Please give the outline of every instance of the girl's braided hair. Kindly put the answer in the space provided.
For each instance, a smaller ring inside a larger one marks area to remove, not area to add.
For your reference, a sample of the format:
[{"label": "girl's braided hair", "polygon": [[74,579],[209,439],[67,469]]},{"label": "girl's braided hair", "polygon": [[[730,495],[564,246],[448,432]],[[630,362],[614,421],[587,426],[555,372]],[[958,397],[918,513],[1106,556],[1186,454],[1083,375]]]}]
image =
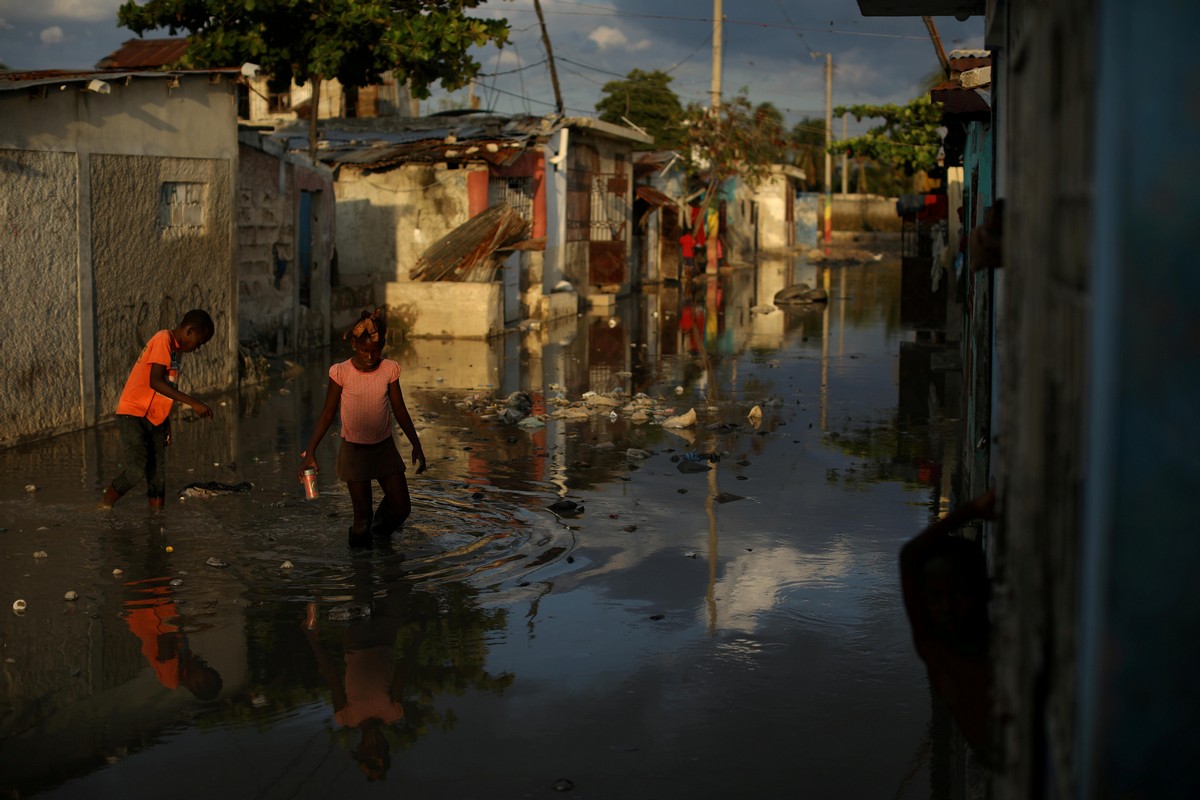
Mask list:
[{"label": "girl's braided hair", "polygon": [[342,338],[352,344],[362,341],[371,342],[382,342],[386,336],[386,317],[385,310],[381,307],[376,307],[373,312],[362,311],[360,317],[352,327],[344,333]]}]

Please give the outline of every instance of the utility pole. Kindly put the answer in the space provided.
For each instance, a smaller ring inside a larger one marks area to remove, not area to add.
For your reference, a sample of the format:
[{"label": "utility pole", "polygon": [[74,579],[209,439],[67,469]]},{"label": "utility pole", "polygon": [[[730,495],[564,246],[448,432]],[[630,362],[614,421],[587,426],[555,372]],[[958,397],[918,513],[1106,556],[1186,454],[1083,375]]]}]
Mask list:
[{"label": "utility pole", "polygon": [[[843,150],[841,165],[841,193],[844,195],[848,194],[848,154]],[[844,143],[847,138],[847,118],[845,113],[842,114],[842,132],[841,141]]]},{"label": "utility pole", "polygon": [[831,240],[832,202],[832,157],[829,149],[832,144],[832,54],[827,52],[825,70],[826,87],[825,138],[824,184],[825,196],[824,219],[824,241],[827,247]]},{"label": "utility pole", "polygon": [[722,59],[722,0],[714,0],[713,23],[713,48],[712,65],[711,94],[710,107],[715,110],[719,108],[721,103]]},{"label": "utility pole", "polygon": [[950,74],[948,60],[941,41],[934,21],[931,16],[923,16],[922,18],[930,36],[944,74],[948,78]]},{"label": "utility pole", "polygon": [[563,114],[564,108],[556,70],[556,67],[551,45],[539,0],[533,0],[534,6],[540,25],[543,42],[547,53],[552,83],[555,95],[556,111],[559,115]]}]

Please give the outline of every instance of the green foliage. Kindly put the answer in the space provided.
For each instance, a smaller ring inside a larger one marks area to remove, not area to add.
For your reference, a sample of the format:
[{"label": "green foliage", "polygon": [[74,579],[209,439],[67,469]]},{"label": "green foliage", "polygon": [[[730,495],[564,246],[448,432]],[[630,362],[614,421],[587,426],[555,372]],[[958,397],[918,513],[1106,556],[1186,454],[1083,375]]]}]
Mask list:
[{"label": "green foliage", "polygon": [[804,188],[813,191],[820,189],[823,182],[824,158],[826,142],[825,121],[821,118],[810,118],[806,117],[794,125],[788,138],[788,149],[791,155],[791,163],[805,171]]},{"label": "green foliage", "polygon": [[847,153],[852,157],[871,159],[884,167],[899,170],[908,175],[935,167],[941,143],[940,133],[942,110],[925,95],[912,100],[906,105],[862,105],[834,108],[834,115],[850,114],[860,121],[865,118],[881,118],[882,122],[861,136],[834,143],[830,151],[838,154]]},{"label": "green foliage", "polygon": [[759,183],[769,174],[771,166],[783,161],[785,140],[781,124],[770,112],[774,109],[767,104],[754,108],[743,94],[723,101],[717,109],[706,108],[693,103],[686,109],[684,142],[690,173],[706,178],[710,188],[708,195],[713,196],[711,189],[725,180],[736,175],[751,185]]},{"label": "green foliage", "polygon": [[450,91],[465,85],[480,68],[469,52],[471,47],[508,42],[507,21],[470,18],[462,10],[478,6],[483,0],[148,0],[142,3],[129,0],[118,9],[118,23],[140,35],[164,27],[173,35],[186,30],[190,46],[179,66],[195,68],[235,66],[245,62],[258,63],[274,80],[299,82],[336,78],[346,86],[363,86],[378,82],[383,73],[394,72],[398,81],[411,79],[415,95],[428,98],[430,85],[439,80]]},{"label": "green foliage", "polygon": [[679,98],[669,86],[673,78],[660,70],[648,72],[638,69],[632,69],[624,80],[610,81],[602,87],[603,95],[595,107],[601,120],[623,126],[622,116],[645,130],[655,138],[653,145],[638,145],[646,149],[678,149],[682,142],[681,120],[683,111]]}]

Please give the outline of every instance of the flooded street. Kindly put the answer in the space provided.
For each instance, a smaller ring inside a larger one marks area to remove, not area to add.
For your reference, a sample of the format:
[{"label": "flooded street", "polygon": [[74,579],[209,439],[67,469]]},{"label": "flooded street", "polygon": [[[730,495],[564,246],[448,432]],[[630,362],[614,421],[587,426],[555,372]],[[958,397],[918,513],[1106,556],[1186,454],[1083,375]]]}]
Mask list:
[{"label": "flooded street", "polygon": [[[944,506],[954,465],[957,392],[946,349],[917,341],[900,327],[900,261],[890,259],[835,267],[770,261],[695,285],[652,287],[612,308],[489,342],[414,341],[390,348],[430,466],[422,476],[408,471],[414,511],[403,531],[365,552],[347,549],[350,497],[333,476],[336,442],[321,445],[320,499],[305,502],[295,471],[322,404],[328,363],[348,357],[340,348],[261,386],[212,400],[214,421],[177,421],[167,470],[169,494],[195,482],[250,483],[246,490],[187,497],[151,514],[138,486],[110,514],[93,510],[121,452],[114,425],[0,452],[0,643],[4,684],[0,704],[0,788],[15,797],[318,797],[382,795],[432,798],[679,798],[770,797],[931,798],[950,797],[952,737],[949,714],[934,703],[900,603],[898,549]],[[828,288],[830,302],[764,313],[778,290],[799,281]],[[632,417],[637,395],[658,416],[696,412],[695,427],[674,430]],[[513,392],[527,392],[544,427],[501,412]],[[591,392],[601,396],[578,419],[558,415]]]}]

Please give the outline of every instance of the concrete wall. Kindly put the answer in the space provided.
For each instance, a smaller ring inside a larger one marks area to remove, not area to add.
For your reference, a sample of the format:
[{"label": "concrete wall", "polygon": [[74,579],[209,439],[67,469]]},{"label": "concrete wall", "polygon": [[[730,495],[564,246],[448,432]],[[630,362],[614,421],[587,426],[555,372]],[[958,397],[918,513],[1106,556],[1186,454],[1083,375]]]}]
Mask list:
[{"label": "concrete wall", "polygon": [[[215,265],[227,266],[232,252],[232,202],[233,162],[228,159],[181,159],[95,154],[91,159],[92,222],[96,320],[96,351],[101,413],[114,411],[130,367],[155,331],[173,327],[190,308],[207,309],[217,327],[213,342],[185,358],[179,387],[188,392],[204,392],[231,386],[237,374],[228,375],[227,348],[237,328],[232,315],[236,307],[228,269],[214,269]],[[205,224],[201,230],[177,232],[159,226],[160,188],[165,181],[204,184]]]},{"label": "concrete wall", "polygon": [[384,172],[368,173],[344,166],[338,174],[335,189],[337,197],[337,247],[339,274],[344,284],[408,280],[410,271],[419,256],[428,246],[469,219],[468,180],[471,172],[484,171],[483,167],[453,170],[438,166],[409,165]]},{"label": "concrete wall", "polygon": [[[259,141],[257,133],[244,134],[239,158],[237,236],[239,295],[238,340],[256,344],[262,351],[276,353],[295,352],[328,345],[330,338],[330,261],[333,248],[336,213],[333,182],[327,169],[302,163],[279,148]],[[309,302],[306,307],[300,304],[297,241],[301,191],[313,192],[313,252]]]},{"label": "concrete wall", "polygon": [[833,194],[832,199],[832,230],[839,231],[874,232],[878,231],[899,232],[903,224],[896,212],[896,199],[869,194]]},{"label": "concrete wall", "polygon": [[[25,354],[26,379],[5,382],[0,444],[86,425],[110,415],[131,364],[154,329],[176,325],[180,314],[193,306],[206,307],[218,327],[213,341],[186,362],[181,386],[199,393],[233,386],[237,377],[232,220],[234,171],[237,155],[234,86],[228,79],[201,75],[161,76],[109,82],[109,94],[82,91],[83,82],[56,83],[41,90],[0,90],[0,158],[7,176],[0,184],[0,204],[7,225],[0,244],[6,300],[0,313],[0,327]],[[165,180],[203,184],[203,226],[185,232],[161,226],[162,185]],[[48,340],[60,360],[48,381],[37,370]],[[39,320],[38,333],[27,332],[32,320]]]},{"label": "concrete wall", "polygon": [[385,285],[384,298],[390,314],[399,316],[399,328],[414,337],[481,339],[504,332],[502,284],[498,282],[478,282],[416,281],[412,282],[390,282]]},{"label": "concrete wall", "polygon": [[6,377],[0,384],[0,440],[38,431],[70,428],[82,425],[82,363],[78,323],[80,238],[75,229],[78,218],[78,159],[74,154],[0,149],[0,298],[0,341],[4,342]]}]

